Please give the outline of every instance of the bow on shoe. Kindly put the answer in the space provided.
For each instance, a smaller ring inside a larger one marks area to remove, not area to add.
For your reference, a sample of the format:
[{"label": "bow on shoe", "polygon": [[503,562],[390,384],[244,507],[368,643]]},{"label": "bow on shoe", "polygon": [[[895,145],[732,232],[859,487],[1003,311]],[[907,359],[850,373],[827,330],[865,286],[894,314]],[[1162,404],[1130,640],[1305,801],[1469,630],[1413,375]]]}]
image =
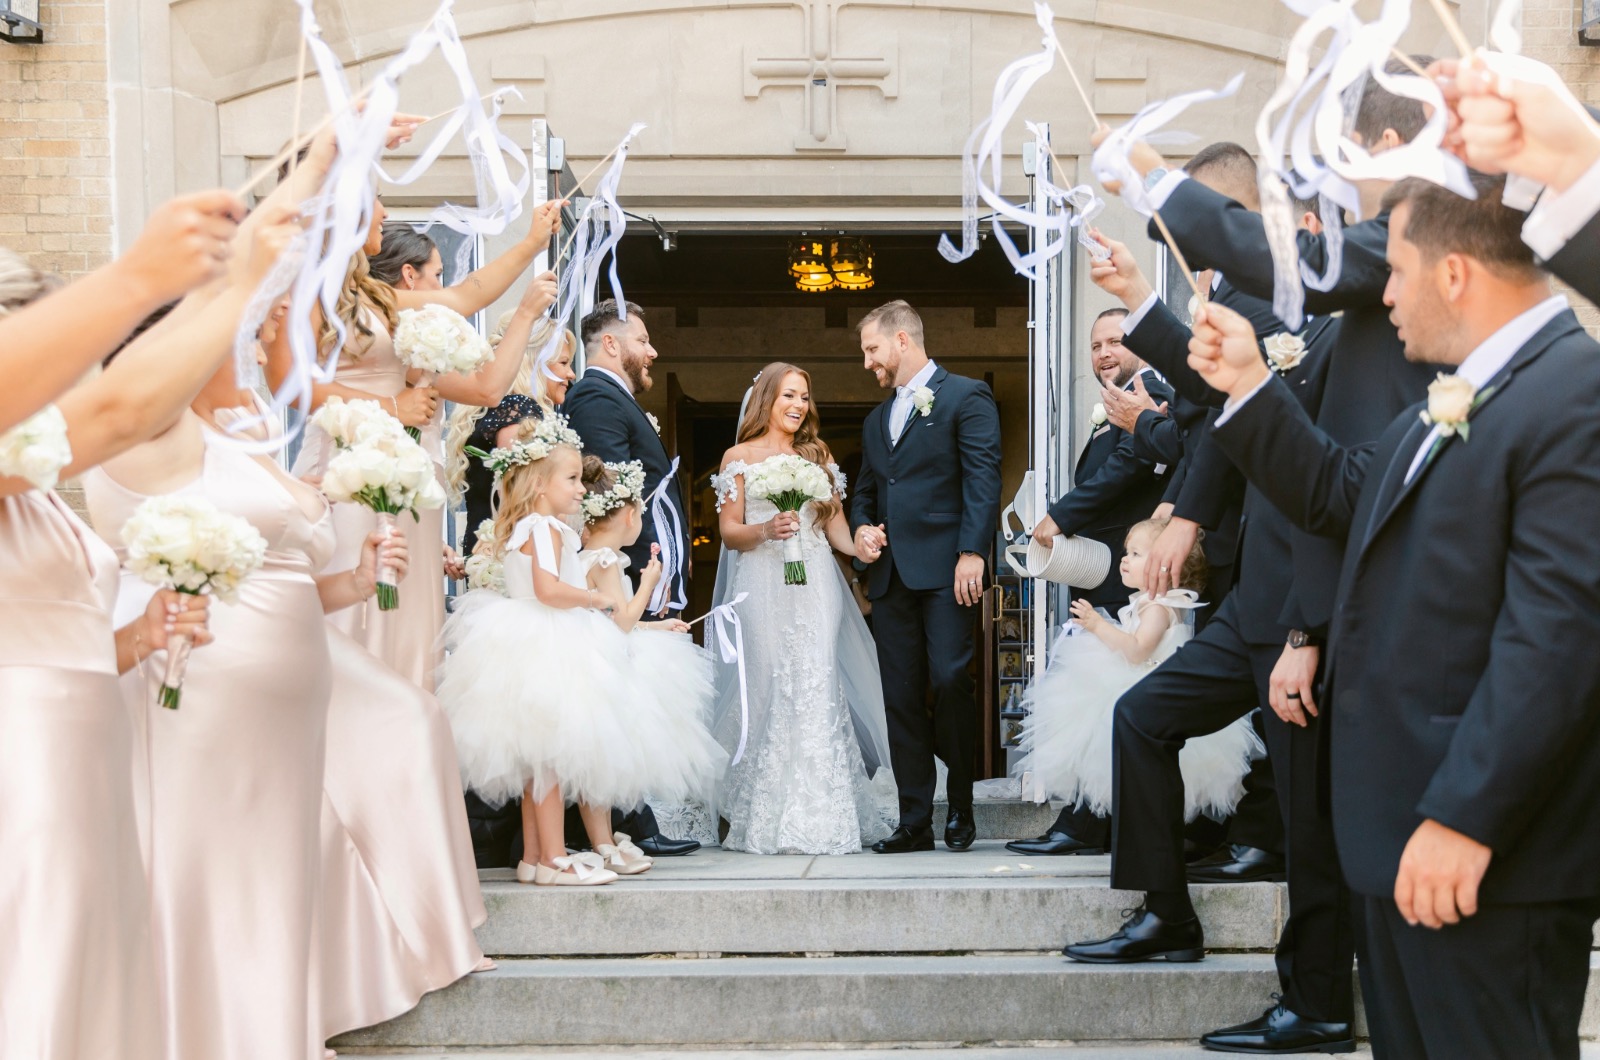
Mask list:
[{"label": "bow on shoe", "polygon": [[619,851],[631,858],[642,858],[650,860],[648,855],[632,841],[631,836],[617,831],[613,836],[613,843]]},{"label": "bow on shoe", "polygon": [[604,859],[598,854],[591,852],[583,852],[553,859],[553,865],[560,871],[572,871],[580,881],[587,880],[605,870]]}]

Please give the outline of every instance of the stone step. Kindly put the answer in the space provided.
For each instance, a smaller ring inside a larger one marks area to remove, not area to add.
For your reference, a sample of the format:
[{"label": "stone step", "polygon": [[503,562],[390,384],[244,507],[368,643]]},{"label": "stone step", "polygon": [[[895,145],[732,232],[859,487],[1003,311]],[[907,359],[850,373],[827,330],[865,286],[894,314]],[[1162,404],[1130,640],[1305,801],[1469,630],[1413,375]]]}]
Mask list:
[{"label": "stone step", "polygon": [[[948,1049],[933,1048],[849,1050],[849,1060],[1217,1060],[1218,1054],[1191,1043],[1158,1042],[1117,1044],[1079,1043],[1065,1045]],[[641,1049],[626,1047],[618,1049],[542,1050],[535,1052],[508,1052],[501,1050],[459,1050],[394,1053],[345,1048],[340,1055],[362,1056],[370,1060],[615,1060],[624,1055],[630,1060],[841,1060],[841,1050],[739,1049]],[[1600,1060],[1600,1044],[1584,1044],[1582,1060]],[[1351,1060],[1372,1060],[1371,1048],[1363,1047],[1347,1055]]]},{"label": "stone step", "polygon": [[[392,1022],[342,1036],[335,1048],[440,1049],[512,1047],[701,1046],[987,1046],[1011,1044],[1179,1042],[1258,1013],[1278,981],[1268,954],[1215,954],[1195,964],[1081,965],[1053,955],[998,956],[667,959],[513,959],[425,997],[417,1009]],[[1590,998],[1583,1017],[1582,1034],[1591,1040],[1600,1029],[1592,961]]]},{"label": "stone step", "polygon": [[[1060,804],[978,797],[974,799],[974,817],[979,839],[1008,840],[1037,837],[1047,831],[1059,812]],[[941,844],[948,808],[944,802],[935,802],[933,813],[935,835]]]},{"label": "stone step", "polygon": [[[672,879],[660,862],[651,873],[598,888],[538,888],[507,882],[485,882],[484,896],[490,919],[477,933],[484,952],[498,956],[614,956],[668,954],[750,955],[1058,951],[1067,941],[1109,935],[1139,896],[1106,888],[1105,876],[990,875],[986,877],[883,880],[842,878],[758,880]],[[1198,886],[1191,889],[1212,949],[1270,951],[1276,943],[1287,904],[1281,884]]]}]

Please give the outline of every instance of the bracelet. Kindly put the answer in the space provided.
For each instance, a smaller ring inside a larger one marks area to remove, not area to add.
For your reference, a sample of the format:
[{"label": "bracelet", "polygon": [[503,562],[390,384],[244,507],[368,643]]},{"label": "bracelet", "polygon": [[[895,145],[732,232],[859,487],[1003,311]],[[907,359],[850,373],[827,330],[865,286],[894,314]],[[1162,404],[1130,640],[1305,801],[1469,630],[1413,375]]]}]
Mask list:
[{"label": "bracelet", "polygon": [[397,420],[401,418],[398,407],[397,396],[391,396],[390,398],[392,407],[394,411],[394,415]]}]

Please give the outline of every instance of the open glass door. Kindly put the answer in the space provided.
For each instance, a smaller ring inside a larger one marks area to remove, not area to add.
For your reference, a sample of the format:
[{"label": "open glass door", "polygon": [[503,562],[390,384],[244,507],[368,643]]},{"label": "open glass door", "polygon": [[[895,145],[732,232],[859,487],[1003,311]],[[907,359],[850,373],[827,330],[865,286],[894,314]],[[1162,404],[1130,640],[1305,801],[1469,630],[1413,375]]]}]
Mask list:
[{"label": "open glass door", "polygon": [[[1014,503],[1026,535],[1045,513],[1048,503],[1071,488],[1072,456],[1076,427],[1077,386],[1071,358],[1072,304],[1071,299],[1075,244],[1050,259],[1029,284],[1028,421],[1029,470]],[[1015,775],[1016,738],[1020,730],[1022,689],[1044,671],[1052,632],[1060,623],[1070,601],[1065,590],[1044,580],[1017,575],[1009,565],[1001,571],[999,609],[1003,647],[1015,631],[1020,658],[1015,678],[1009,678],[1004,646],[1000,669],[1001,742],[1005,750],[1007,775]],[[1049,125],[1039,124],[1036,141],[1024,145],[1024,172],[1030,177],[1030,208],[1041,214],[1055,214],[1062,209],[1045,194],[1046,181],[1070,185],[1071,181],[1052,171],[1054,160],[1049,148]],[[1030,250],[1035,248],[1039,235],[1030,231]],[[1023,798],[1033,798],[1035,793],[1024,786]]]}]

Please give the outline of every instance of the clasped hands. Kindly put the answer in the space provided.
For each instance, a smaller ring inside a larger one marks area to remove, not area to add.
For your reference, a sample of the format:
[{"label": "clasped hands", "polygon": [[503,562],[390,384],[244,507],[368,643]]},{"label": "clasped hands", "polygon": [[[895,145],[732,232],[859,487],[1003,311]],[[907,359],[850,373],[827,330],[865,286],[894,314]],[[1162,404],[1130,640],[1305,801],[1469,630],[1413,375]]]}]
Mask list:
[{"label": "clasped hands", "polygon": [[[981,599],[984,591],[983,580],[985,563],[982,557],[971,553],[964,553],[959,556],[954,573],[954,591],[957,602],[963,606],[975,606]],[[878,560],[887,544],[887,533],[884,524],[865,524],[857,528],[854,537],[856,557],[864,563],[870,564]]]}]

